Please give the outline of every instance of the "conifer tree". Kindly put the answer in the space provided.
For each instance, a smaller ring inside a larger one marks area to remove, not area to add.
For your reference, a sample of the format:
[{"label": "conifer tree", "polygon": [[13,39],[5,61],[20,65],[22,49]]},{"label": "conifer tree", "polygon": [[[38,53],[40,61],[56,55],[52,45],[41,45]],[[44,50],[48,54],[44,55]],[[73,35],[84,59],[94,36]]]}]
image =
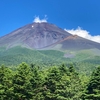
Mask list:
[{"label": "conifer tree", "polygon": [[[31,69],[32,73],[31,75],[32,77],[30,81],[31,83],[33,95],[33,100],[44,100],[44,98],[42,94],[43,90],[44,92],[43,81],[44,83],[43,79],[42,75],[40,75],[44,73],[41,73],[40,69],[39,71],[39,66],[31,65]],[[43,74],[43,76],[44,76],[44,75]]]},{"label": "conifer tree", "polygon": [[0,100],[10,100],[14,97],[12,97],[13,92],[12,79],[12,71],[8,68],[3,65],[0,67]]},{"label": "conifer tree", "polygon": [[71,65],[68,70],[69,70],[70,75],[69,73],[70,80],[69,91],[69,96],[67,96],[71,99],[75,100],[79,100],[82,94],[82,90],[83,88],[82,87],[81,80],[78,73],[76,72],[73,66],[74,65]]},{"label": "conifer tree", "polygon": [[81,81],[78,74],[75,70],[73,66],[74,65],[70,65],[70,67],[68,68],[64,65],[63,64],[60,68],[60,73],[61,71],[62,76],[60,84],[61,89],[60,87],[59,92],[60,97],[64,98],[60,100],[72,100],[70,99],[75,100],[73,99],[78,100],[79,100],[82,92],[82,88]]},{"label": "conifer tree", "polygon": [[31,100],[33,92],[32,94],[32,92],[31,81],[30,83],[31,77],[31,72],[30,67],[25,63],[21,63],[23,64],[20,64],[15,75],[14,76],[13,80],[14,88],[14,95],[13,93],[14,97],[14,100]]},{"label": "conifer tree", "polygon": [[58,89],[58,85],[61,79],[61,76],[59,71],[57,67],[52,67],[51,70],[50,68],[46,78],[45,79],[45,84],[44,82],[45,89],[44,94],[43,94],[45,98],[44,100],[57,100],[58,94],[57,96],[56,90]]},{"label": "conifer tree", "polygon": [[88,84],[85,92],[82,97],[83,99],[84,100],[86,99],[91,100],[100,100],[100,66],[96,68],[93,72],[91,76],[90,80]]}]

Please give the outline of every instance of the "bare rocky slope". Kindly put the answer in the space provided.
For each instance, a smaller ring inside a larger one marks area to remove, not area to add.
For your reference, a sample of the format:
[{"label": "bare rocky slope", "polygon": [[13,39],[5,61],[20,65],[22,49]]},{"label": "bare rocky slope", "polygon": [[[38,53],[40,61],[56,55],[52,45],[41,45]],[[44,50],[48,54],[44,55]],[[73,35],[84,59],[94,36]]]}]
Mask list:
[{"label": "bare rocky slope", "polygon": [[23,46],[28,48],[37,49],[44,49],[49,47],[50,48],[54,48],[54,49],[56,48],[64,50],[68,49],[69,50],[77,50],[88,49],[92,49],[97,48],[95,49],[100,49],[100,43],[97,43],[80,37],[76,35],[72,35],[69,33],[60,28],[55,25],[47,23],[31,23],[33,24],[29,24],[22,27],[2,37],[0,37],[0,47],[13,48],[11,47],[19,46]]},{"label": "bare rocky slope", "polygon": [[40,49],[53,44],[65,38],[66,37],[72,35],[68,33],[63,30],[52,24],[46,23],[31,23],[33,24],[29,24],[14,31],[9,34],[7,34],[7,35],[0,38],[0,46],[7,46],[5,47],[9,48],[19,45],[35,49]]}]

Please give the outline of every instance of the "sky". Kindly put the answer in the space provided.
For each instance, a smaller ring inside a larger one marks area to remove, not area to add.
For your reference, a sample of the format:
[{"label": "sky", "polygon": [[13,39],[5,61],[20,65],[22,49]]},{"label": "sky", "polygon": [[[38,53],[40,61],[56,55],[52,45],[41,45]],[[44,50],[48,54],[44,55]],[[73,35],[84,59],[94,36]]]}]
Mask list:
[{"label": "sky", "polygon": [[66,31],[70,32],[72,34],[78,35],[85,38],[95,41],[100,43],[100,0],[1,0],[0,3],[0,37],[5,35],[15,30],[16,29],[21,27],[27,24],[35,22],[46,22],[54,24],[63,29]]}]

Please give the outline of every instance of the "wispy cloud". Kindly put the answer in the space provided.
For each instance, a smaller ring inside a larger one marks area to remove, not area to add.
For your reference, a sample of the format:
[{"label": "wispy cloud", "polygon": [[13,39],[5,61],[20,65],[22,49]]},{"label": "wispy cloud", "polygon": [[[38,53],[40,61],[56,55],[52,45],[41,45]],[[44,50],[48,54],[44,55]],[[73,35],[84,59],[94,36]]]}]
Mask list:
[{"label": "wispy cloud", "polygon": [[38,23],[47,22],[47,15],[44,15],[46,16],[42,19],[38,18],[40,17],[38,16],[35,17],[33,22]]},{"label": "wispy cloud", "polygon": [[84,30],[80,27],[76,28],[78,29],[70,29],[72,30],[68,29],[63,29],[66,31],[74,35],[77,35],[84,38],[94,41],[100,43],[100,35],[93,36],[86,30]]}]

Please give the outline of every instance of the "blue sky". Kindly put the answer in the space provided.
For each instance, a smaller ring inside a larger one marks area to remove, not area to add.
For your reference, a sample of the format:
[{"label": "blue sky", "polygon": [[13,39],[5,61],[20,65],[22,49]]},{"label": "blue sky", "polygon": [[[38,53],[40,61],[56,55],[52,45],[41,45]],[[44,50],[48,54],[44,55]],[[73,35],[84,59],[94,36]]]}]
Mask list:
[{"label": "blue sky", "polygon": [[[63,29],[70,30],[72,31],[72,29],[79,30],[79,29],[84,31],[85,30],[89,35],[94,36],[100,35],[100,0],[1,0],[0,3],[0,25],[1,23],[0,30],[0,36],[2,36],[9,33],[14,30],[29,23],[32,23],[34,19],[35,16],[39,16],[41,20],[42,19],[43,19],[46,14],[48,19],[47,21],[50,23],[51,23],[55,24]],[[78,26],[82,28],[77,28]]]}]

